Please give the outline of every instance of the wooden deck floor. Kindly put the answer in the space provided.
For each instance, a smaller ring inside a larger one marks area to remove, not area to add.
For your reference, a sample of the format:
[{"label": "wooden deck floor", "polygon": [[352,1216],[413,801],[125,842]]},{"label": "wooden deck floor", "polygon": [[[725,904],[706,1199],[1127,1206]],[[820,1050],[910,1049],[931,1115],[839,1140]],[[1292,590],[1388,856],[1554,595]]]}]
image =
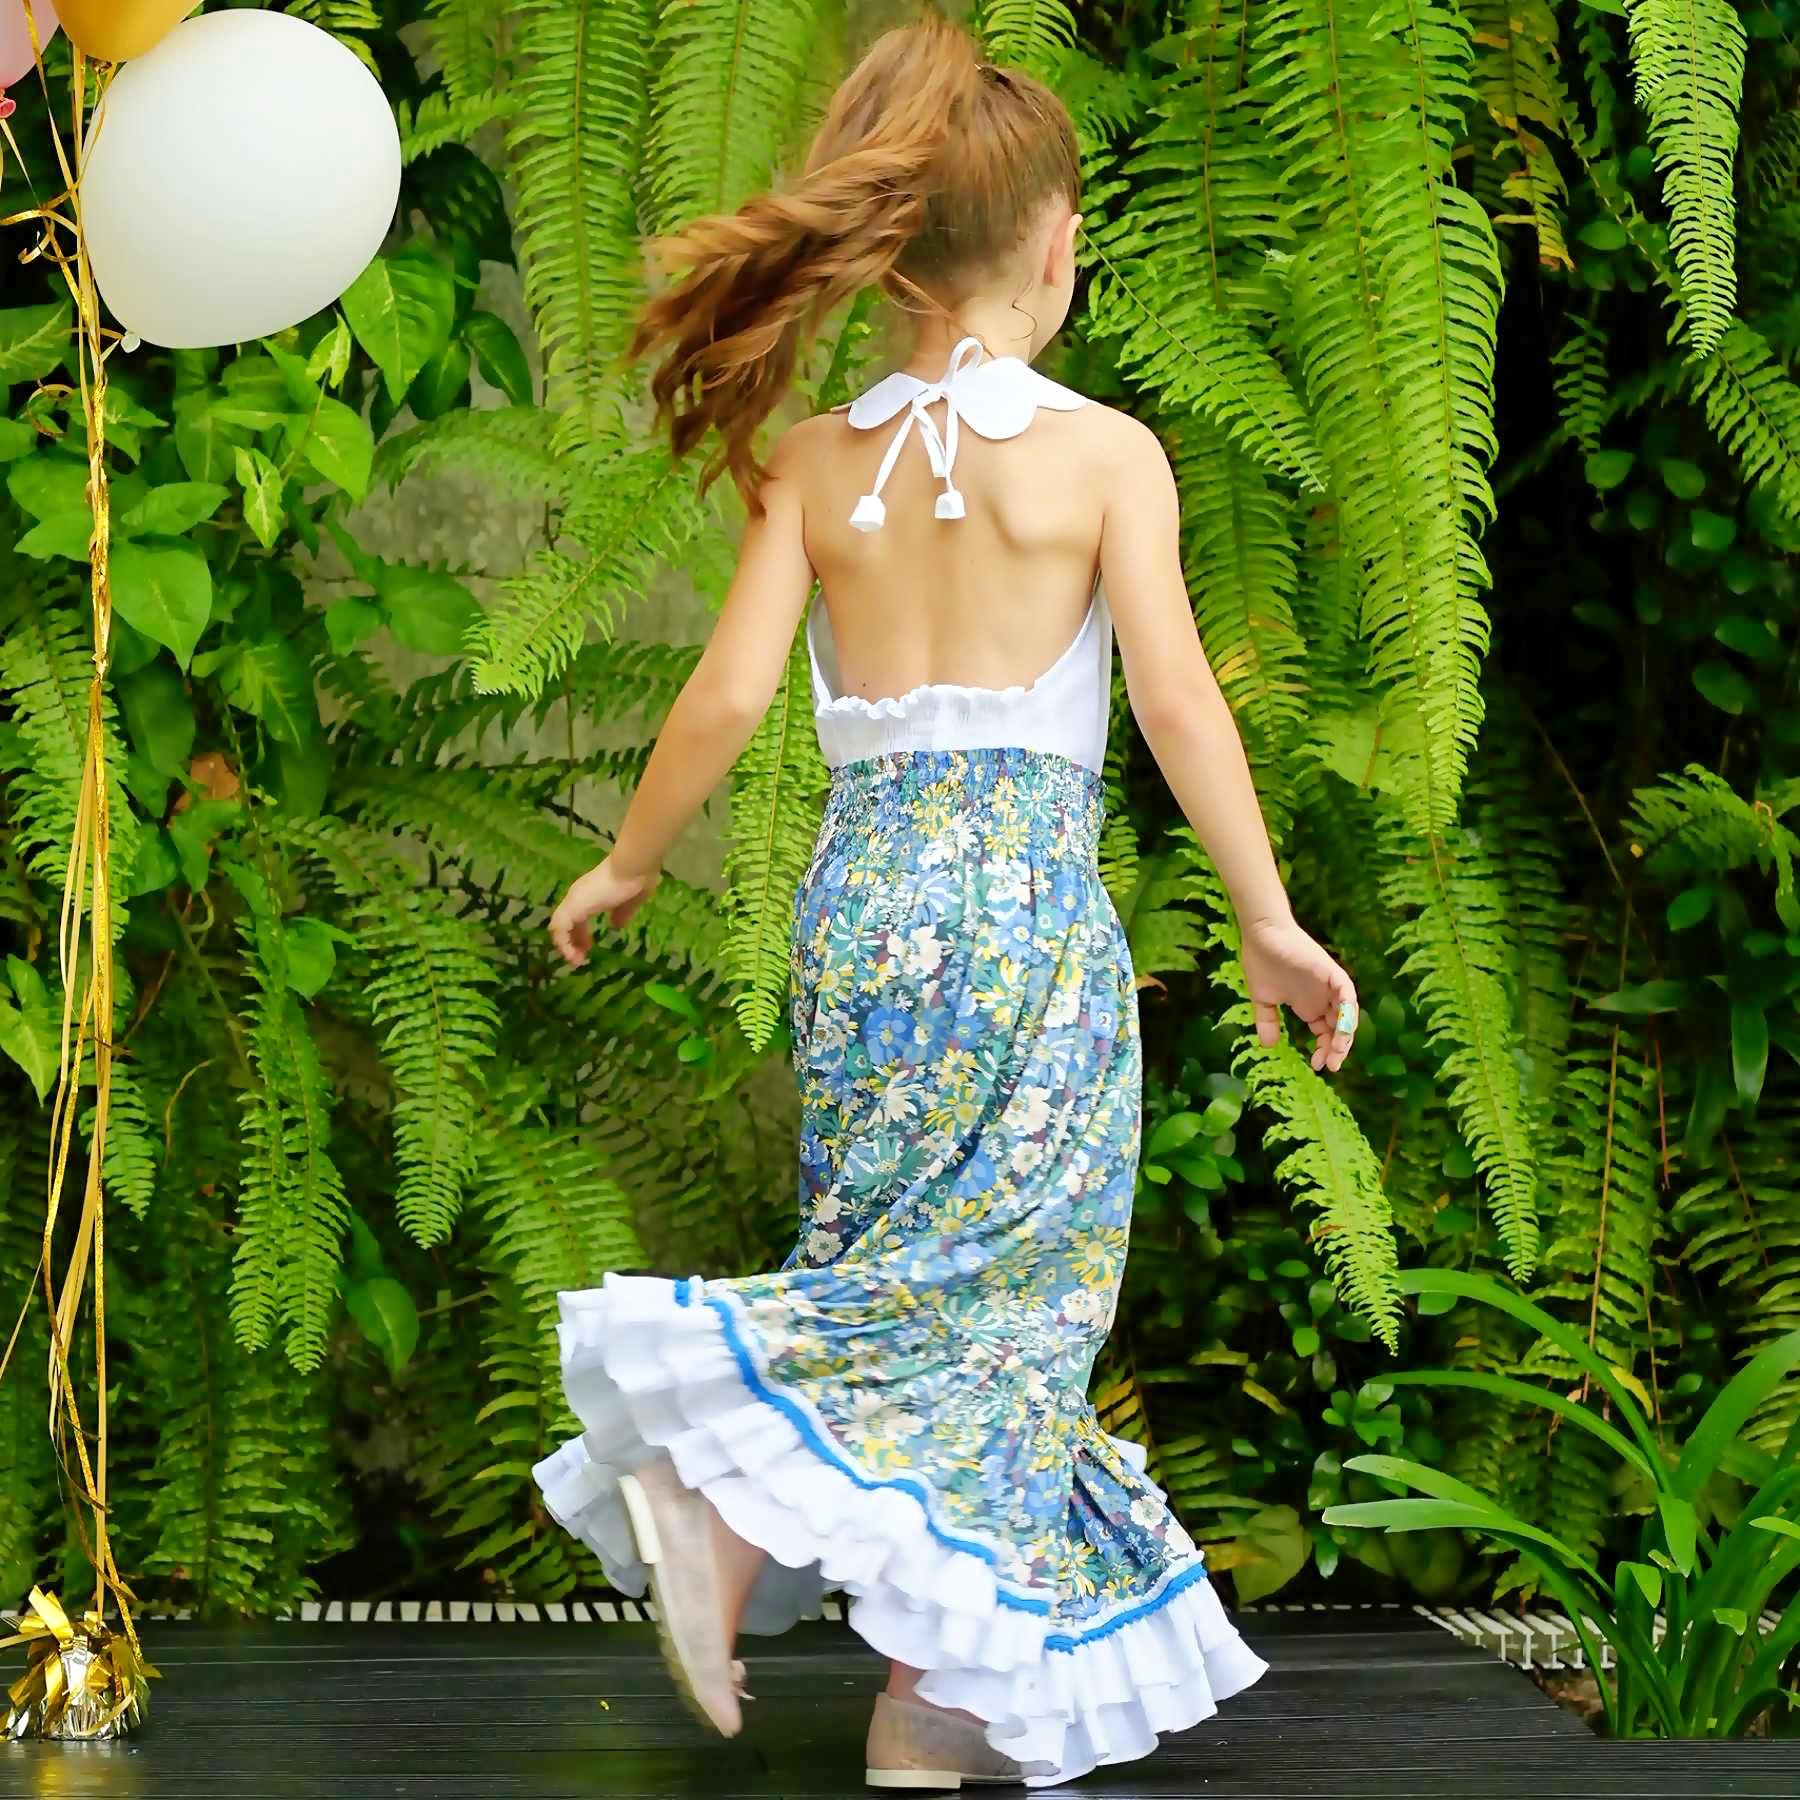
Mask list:
[{"label": "wooden deck floor", "polygon": [[[158,1622],[147,1628],[146,1649],[163,1671],[147,1726],[117,1745],[0,1745],[0,1795],[126,1800],[556,1800],[777,1800],[861,1795],[861,1738],[880,1665],[843,1626],[816,1625],[751,1648],[753,1704],[745,1737],[730,1744],[702,1735],[669,1695],[647,1625],[275,1625],[227,1631]],[[1424,1624],[1391,1620],[1374,1629],[1303,1618],[1257,1621],[1248,1635],[1274,1668],[1217,1718],[1137,1765],[1098,1773],[1060,1793],[1183,1800],[1411,1800],[1592,1800],[1615,1796],[1800,1796],[1800,1741],[1734,1745],[1599,1742],[1516,1671]]]}]

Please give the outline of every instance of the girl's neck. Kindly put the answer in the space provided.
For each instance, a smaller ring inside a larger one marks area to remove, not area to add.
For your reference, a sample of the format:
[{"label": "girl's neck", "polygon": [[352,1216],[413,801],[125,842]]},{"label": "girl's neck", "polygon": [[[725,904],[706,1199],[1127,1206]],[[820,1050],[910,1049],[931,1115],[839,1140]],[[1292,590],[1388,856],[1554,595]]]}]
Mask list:
[{"label": "girl's neck", "polygon": [[966,337],[978,338],[990,358],[1016,357],[1029,363],[1035,351],[1034,322],[1029,314],[1004,298],[976,296],[957,306],[948,316],[934,312],[922,314],[918,319],[912,354],[905,366],[907,371],[931,382],[940,378],[956,345]]}]

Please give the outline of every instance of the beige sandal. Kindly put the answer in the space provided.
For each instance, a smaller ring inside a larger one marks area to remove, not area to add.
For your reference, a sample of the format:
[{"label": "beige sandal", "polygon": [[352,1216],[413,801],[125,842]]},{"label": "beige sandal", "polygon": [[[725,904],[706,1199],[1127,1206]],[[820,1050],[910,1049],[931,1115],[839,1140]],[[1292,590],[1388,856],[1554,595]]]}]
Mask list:
[{"label": "beige sandal", "polygon": [[675,1685],[697,1719],[727,1737],[738,1735],[742,1727],[741,1701],[750,1697],[743,1689],[744,1665],[732,1658],[723,1625],[710,1507],[703,1496],[682,1486],[667,1458],[620,1478],[620,1492],[634,1536],[638,1557],[647,1566],[662,1654]]},{"label": "beige sandal", "polygon": [[980,1725],[924,1703],[899,1700],[883,1692],[877,1697],[867,1743],[866,1783],[870,1788],[922,1791],[955,1791],[969,1785],[1019,1785],[1024,1780],[1019,1765],[993,1748]]}]

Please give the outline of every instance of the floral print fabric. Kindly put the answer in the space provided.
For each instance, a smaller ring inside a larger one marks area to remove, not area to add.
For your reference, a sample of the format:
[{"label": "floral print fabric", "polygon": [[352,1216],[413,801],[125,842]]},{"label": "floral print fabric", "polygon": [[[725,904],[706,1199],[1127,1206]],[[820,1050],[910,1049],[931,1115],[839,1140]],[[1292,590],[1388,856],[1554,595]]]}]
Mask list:
[{"label": "floral print fabric", "polygon": [[1141,1066],[1136,998],[1125,935],[1096,869],[1104,784],[1092,771],[1053,754],[1003,749],[896,753],[838,769],[812,863],[800,887],[792,957],[791,1024],[801,1103],[798,1245],[781,1272],[728,1284],[761,1376],[824,1426],[828,1452],[866,1482],[893,1483],[924,1498],[934,1531],[979,1544],[1013,1598],[1073,1628],[1200,1573],[1198,1554],[1130,1453],[1103,1432],[1086,1397],[1093,1362],[1115,1315],[1139,1149]]}]

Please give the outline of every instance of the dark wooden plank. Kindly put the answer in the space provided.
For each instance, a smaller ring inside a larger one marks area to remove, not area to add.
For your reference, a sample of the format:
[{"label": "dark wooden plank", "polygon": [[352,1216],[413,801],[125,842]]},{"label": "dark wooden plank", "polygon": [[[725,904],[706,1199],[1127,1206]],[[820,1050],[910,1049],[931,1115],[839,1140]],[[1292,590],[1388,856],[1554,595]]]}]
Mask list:
[{"label": "dark wooden plank", "polygon": [[[293,1626],[211,1630],[160,1623],[147,1632],[147,1649],[164,1671],[146,1729],[118,1745],[0,1745],[0,1794],[140,1800],[584,1800],[844,1800],[861,1792],[861,1740],[881,1664],[844,1627],[814,1627],[750,1648],[755,1701],[745,1737],[729,1744],[706,1735],[680,1710],[663,1677],[648,1628],[569,1625]],[[1095,1774],[1065,1792],[1130,1800],[1659,1800],[1800,1795],[1800,1744],[1613,1744],[1599,1741],[1518,1673],[1429,1626],[1396,1619],[1392,1631],[1343,1630],[1252,1632],[1275,1668],[1263,1682],[1150,1760]]]}]

